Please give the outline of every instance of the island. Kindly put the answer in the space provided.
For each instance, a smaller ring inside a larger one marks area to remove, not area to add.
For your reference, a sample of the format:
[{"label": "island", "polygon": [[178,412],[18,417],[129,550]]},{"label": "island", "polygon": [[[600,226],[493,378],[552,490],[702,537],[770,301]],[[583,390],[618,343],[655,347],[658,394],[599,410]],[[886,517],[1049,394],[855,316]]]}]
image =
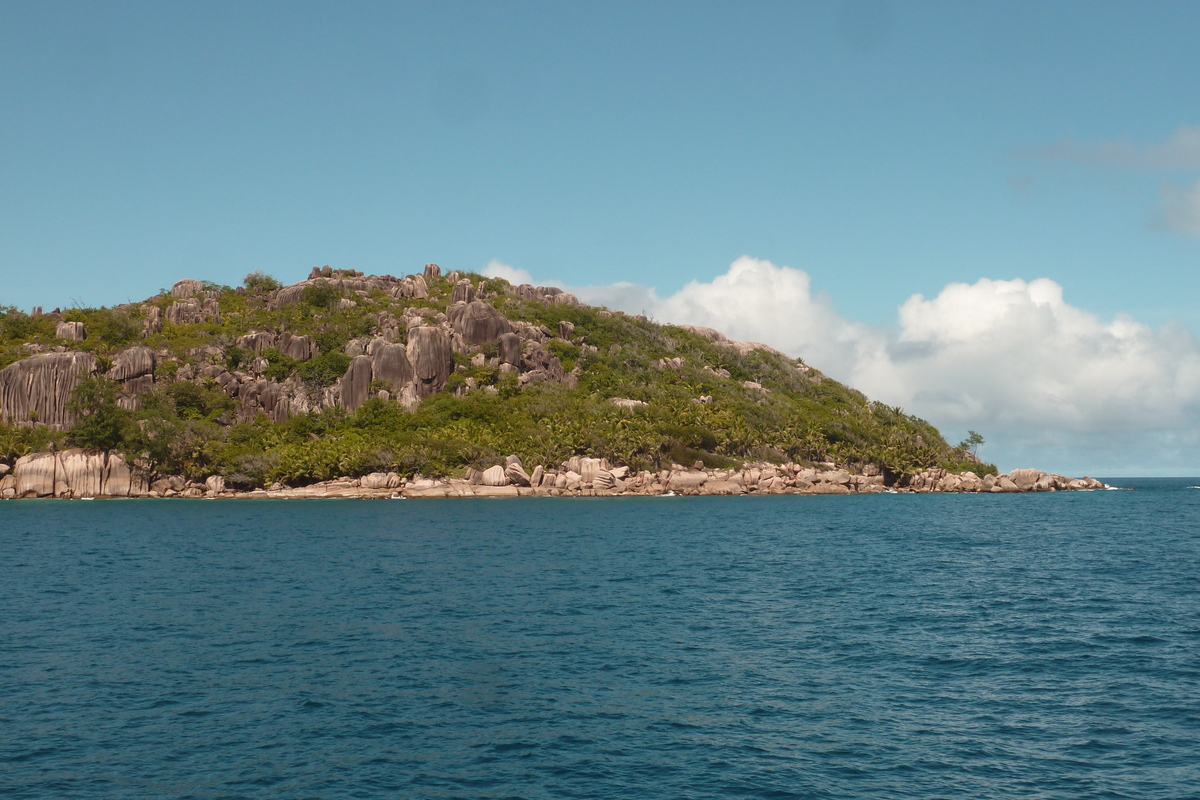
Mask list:
[{"label": "island", "polygon": [[314,266],[307,279],[286,286],[258,271],[236,288],[186,278],[142,302],[104,308],[0,309],[0,498],[436,497],[811,494],[899,492],[1007,493],[1103,489],[1102,482],[1023,469],[1003,474],[974,455],[975,438],[953,446],[928,422],[876,401],[763,343],[735,341],[710,328],[658,323],[645,317],[587,305],[558,288],[523,285],[429,265],[405,278]]}]

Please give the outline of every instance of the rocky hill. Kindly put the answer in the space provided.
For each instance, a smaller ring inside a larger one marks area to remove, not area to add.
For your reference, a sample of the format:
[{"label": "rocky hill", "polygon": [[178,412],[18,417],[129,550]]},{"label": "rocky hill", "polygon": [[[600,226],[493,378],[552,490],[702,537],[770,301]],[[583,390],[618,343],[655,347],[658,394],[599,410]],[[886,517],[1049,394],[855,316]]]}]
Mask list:
[{"label": "rocky hill", "polygon": [[668,325],[584,304],[558,288],[511,284],[428,265],[421,274],[366,276],[356,271],[314,267],[308,279],[285,287],[258,272],[237,289],[186,279],[141,303],[98,309],[0,311],[0,496],[271,493],[289,496],[394,492],[472,494],[512,491],[583,492],[877,491],[886,488],[949,491],[1007,491],[1091,487],[1056,476],[999,476],[962,446],[952,447],[927,423],[862,395],[764,344],[732,341],[713,329]]}]

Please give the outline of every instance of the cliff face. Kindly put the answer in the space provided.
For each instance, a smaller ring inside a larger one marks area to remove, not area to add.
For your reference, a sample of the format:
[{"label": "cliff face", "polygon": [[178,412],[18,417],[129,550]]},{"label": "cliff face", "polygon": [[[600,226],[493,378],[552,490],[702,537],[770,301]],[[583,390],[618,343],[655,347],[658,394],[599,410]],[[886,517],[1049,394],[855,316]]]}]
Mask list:
[{"label": "cliff face", "polygon": [[96,359],[92,354],[81,352],[42,353],[19,361],[0,370],[0,419],[9,424],[41,424],[57,430],[67,429],[75,422],[74,418],[67,408],[71,393],[83,378],[92,375],[96,370]]}]

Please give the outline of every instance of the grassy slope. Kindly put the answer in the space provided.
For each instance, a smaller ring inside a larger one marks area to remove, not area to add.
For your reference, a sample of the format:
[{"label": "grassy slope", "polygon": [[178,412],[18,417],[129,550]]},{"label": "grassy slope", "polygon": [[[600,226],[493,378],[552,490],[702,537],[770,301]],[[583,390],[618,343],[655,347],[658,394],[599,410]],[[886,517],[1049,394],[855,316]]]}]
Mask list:
[{"label": "grassy slope", "polygon": [[[235,338],[253,329],[283,329],[316,336],[322,356],[302,365],[270,352],[267,376],[281,380],[295,371],[315,392],[339,378],[349,360],[342,353],[349,339],[372,334],[378,312],[420,305],[445,310],[452,285],[442,278],[431,282],[429,300],[395,299],[378,290],[357,308],[332,312],[318,292],[305,303],[269,311],[265,297],[219,287],[222,322],[165,326],[142,341],[139,309],[70,309],[61,317],[86,323],[89,339],[74,346],[107,360],[124,347],[142,343],[174,354],[157,369],[158,387],[134,414],[108,409],[119,432],[111,443],[163,471],[198,477],[217,473],[244,487],[279,481],[298,483],[385,470],[446,475],[469,465],[486,466],[513,452],[529,463],[555,464],[572,455],[594,455],[642,469],[703,460],[709,466],[733,465],[751,459],[875,464],[894,475],[933,465],[962,470],[971,466],[926,422],[879,403],[812,370],[806,374],[793,360],[761,350],[744,354],[687,331],[600,310],[520,301],[503,281],[489,278],[490,301],[510,319],[544,324],[554,331],[564,318],[575,324],[573,343],[556,340],[549,345],[568,370],[580,367],[577,388],[558,384],[518,387],[515,379],[457,356],[451,389],[470,377],[498,392],[478,390],[458,398],[446,392],[427,399],[415,414],[374,398],[352,415],[335,408],[296,417],[277,425],[265,421],[227,425],[235,404],[210,379],[194,382],[173,380],[181,365],[203,359],[186,352],[212,344],[222,347],[228,368],[244,367],[252,356],[233,346]],[[0,367],[24,356],[23,341],[55,346],[53,318],[34,319],[11,309],[0,312]],[[98,444],[93,425],[67,433],[0,427],[0,459],[47,447],[48,442]],[[650,405],[631,412],[608,403],[613,396],[642,400]],[[658,369],[655,361],[683,356],[681,369]],[[147,302],[166,309],[172,299],[161,295]],[[744,381],[758,381],[767,392],[742,387]],[[712,396],[711,404],[693,402],[702,395]],[[727,379],[704,367],[729,371]],[[582,343],[598,349],[585,353]]]}]

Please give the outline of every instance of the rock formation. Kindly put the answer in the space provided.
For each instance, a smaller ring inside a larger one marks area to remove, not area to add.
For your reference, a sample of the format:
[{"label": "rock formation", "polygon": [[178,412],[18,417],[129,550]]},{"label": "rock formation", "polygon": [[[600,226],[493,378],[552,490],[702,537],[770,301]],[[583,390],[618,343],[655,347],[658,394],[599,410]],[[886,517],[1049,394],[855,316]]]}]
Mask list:
[{"label": "rock formation", "polygon": [[31,454],[18,459],[13,471],[15,497],[132,497],[145,496],[148,492],[144,477],[135,473],[117,453],[90,453],[77,448],[59,452]]},{"label": "rock formation", "polygon": [[443,330],[430,326],[419,326],[410,330],[408,335],[407,356],[414,373],[413,385],[417,398],[424,398],[442,390],[445,386],[453,366],[453,355],[449,338]]},{"label": "rock formation", "polygon": [[0,419],[7,423],[26,424],[36,422],[58,430],[68,429],[76,421],[67,408],[71,393],[82,379],[96,372],[96,358],[90,354],[82,352],[59,353],[44,353],[20,360],[0,370]]}]

